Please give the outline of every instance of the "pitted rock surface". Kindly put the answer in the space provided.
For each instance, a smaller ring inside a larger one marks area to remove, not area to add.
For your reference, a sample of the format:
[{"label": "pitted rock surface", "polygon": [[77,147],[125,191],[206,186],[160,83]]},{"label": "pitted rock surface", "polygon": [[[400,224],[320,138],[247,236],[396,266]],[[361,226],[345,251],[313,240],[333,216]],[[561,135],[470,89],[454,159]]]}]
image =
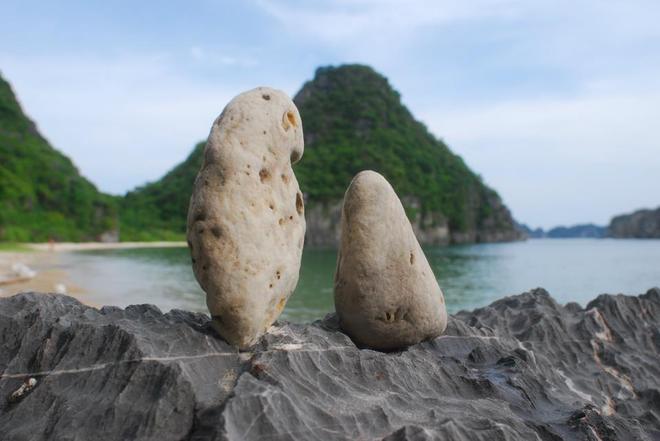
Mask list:
[{"label": "pitted rock surface", "polygon": [[282,92],[264,86],[238,95],[230,102],[213,124],[204,152],[204,160],[195,181],[187,218],[187,235],[195,277],[205,292],[214,327],[228,342],[240,348],[248,348],[266,331],[279,316],[298,281],[305,231],[304,202],[292,167],[302,156],[304,151],[302,125],[299,113],[292,101]]},{"label": "pitted rock surface", "polygon": [[[387,353],[357,348],[339,329],[335,315],[309,325],[276,323],[249,352],[239,352],[215,335],[207,315],[176,311],[165,314],[150,305],[95,309],[66,296],[29,293],[0,299],[0,433],[3,440],[89,439],[192,440],[294,439],[307,440],[660,440],[660,288],[639,296],[601,295],[582,309],[578,304],[559,305],[542,289],[500,300],[490,306],[450,317],[446,334],[403,351]],[[34,384],[18,396],[14,395],[24,384]]]}]

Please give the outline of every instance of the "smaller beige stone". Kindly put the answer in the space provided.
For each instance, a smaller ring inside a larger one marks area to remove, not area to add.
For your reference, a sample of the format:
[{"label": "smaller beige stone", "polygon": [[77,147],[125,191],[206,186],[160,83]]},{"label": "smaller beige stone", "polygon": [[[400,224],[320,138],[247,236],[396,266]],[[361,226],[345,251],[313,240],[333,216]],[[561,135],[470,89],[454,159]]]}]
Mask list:
[{"label": "smaller beige stone", "polygon": [[346,192],[342,211],[340,247],[335,278],[335,307],[343,330],[360,346],[381,350],[399,349],[442,334],[447,326],[447,315],[443,294],[411,227],[402,205],[394,190],[384,177],[374,171],[363,171],[354,177]]}]

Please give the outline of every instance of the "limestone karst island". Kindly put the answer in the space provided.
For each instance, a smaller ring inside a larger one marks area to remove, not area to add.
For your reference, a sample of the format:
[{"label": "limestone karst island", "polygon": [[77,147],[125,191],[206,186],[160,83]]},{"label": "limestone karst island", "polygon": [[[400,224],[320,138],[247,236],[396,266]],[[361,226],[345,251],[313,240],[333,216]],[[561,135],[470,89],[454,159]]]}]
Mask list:
[{"label": "limestone karst island", "polygon": [[449,2],[323,1],[141,3],[38,5],[10,0],[0,27],[0,441],[55,440],[482,440],[660,440],[660,223],[657,74],[656,4],[635,0],[617,6],[590,1],[564,7],[508,1],[475,5]]}]

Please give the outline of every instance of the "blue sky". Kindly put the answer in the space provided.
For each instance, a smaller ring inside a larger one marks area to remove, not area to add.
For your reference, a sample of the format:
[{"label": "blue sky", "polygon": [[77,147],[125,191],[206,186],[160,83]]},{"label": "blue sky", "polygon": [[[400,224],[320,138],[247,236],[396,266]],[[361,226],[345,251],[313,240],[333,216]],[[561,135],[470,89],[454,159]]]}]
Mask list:
[{"label": "blue sky", "polygon": [[126,1],[102,2],[76,1],[42,2],[4,1],[0,18],[0,71],[13,85],[25,109],[56,148],[70,155],[83,173],[105,191],[118,194],[158,178],[187,155],[195,142],[205,138],[212,122],[233,95],[261,84],[278,87],[293,95],[319,65],[359,62],[369,64],[388,77],[412,112],[499,192],[519,221],[544,227],[593,221],[604,225],[613,214],[660,205],[660,3],[656,0],[525,0],[424,0],[392,1],[358,0],[190,1],[186,2]]}]

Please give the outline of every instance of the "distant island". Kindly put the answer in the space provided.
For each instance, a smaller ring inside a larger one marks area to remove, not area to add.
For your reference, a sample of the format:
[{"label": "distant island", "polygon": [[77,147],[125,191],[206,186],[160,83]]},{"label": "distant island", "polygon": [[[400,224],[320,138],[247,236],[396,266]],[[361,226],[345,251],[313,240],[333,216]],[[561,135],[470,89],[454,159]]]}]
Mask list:
[{"label": "distant island", "polygon": [[644,209],[636,211],[630,214],[620,215],[615,217],[611,220],[608,232],[611,237],[618,238],[660,238],[660,207],[653,209]]},{"label": "distant island", "polygon": [[641,239],[660,238],[660,207],[653,209],[642,209],[629,214],[624,214],[613,217],[608,226],[599,226],[591,223],[571,226],[559,226],[546,231],[541,228],[533,229],[524,224],[519,224],[518,227],[528,238],[549,238],[553,239],[560,238],[637,238]]},{"label": "distant island", "polygon": [[582,224],[571,226],[561,226],[555,227],[547,231],[541,228],[533,229],[524,224],[520,224],[520,228],[528,238],[601,238],[606,236],[607,227],[600,226],[590,223],[588,224]]},{"label": "distant island", "polygon": [[[364,64],[319,68],[312,80],[306,83],[294,98],[303,119],[305,138],[305,156],[294,169],[305,197],[307,226],[306,242],[311,245],[332,246],[337,242],[341,199],[352,177],[361,170],[370,169],[380,172],[391,182],[401,198],[420,242],[427,244],[441,244],[510,241],[524,238],[497,192],[489,187],[443,142],[432,135],[423,124],[415,119],[385,77]],[[53,148],[38,132],[35,125],[23,112],[9,84],[0,79],[0,241],[83,241],[87,240],[126,241],[180,240],[184,237],[186,213],[193,182],[201,163],[204,142],[198,143],[186,159],[157,181],[139,187],[122,197],[103,194],[79,173],[71,160]]]}]

